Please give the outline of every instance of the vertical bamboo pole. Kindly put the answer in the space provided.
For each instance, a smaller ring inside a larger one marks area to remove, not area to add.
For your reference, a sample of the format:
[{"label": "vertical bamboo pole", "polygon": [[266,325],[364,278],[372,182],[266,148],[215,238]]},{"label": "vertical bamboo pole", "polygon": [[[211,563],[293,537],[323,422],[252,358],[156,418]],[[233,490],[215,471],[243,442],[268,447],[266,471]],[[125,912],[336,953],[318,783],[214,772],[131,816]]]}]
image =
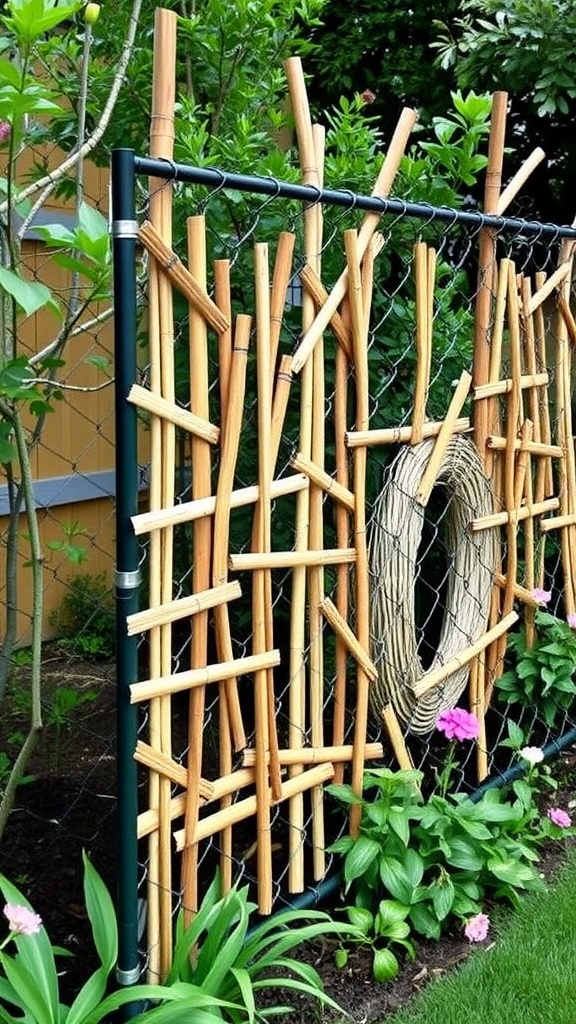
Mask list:
[{"label": "vertical bamboo pole", "polygon": [[[507,582],[502,605],[502,615],[503,619],[512,609],[514,602],[514,590],[517,580],[518,553],[517,548],[518,520],[514,515],[516,508],[516,454],[515,443],[522,416],[521,411],[522,407],[520,383],[521,371],[521,349],[518,296],[514,264],[510,261],[508,265],[508,313],[510,344],[510,375],[512,382],[512,388],[507,397],[506,420],[506,446],[504,464],[504,492],[505,508],[509,515],[506,527],[507,549],[506,575]],[[498,647],[495,668],[496,674],[500,671],[506,647],[506,633],[497,641]]]},{"label": "vertical bamboo pole", "polygon": [[[257,377],[258,461],[259,496],[258,505],[258,528],[254,546],[256,551],[270,551],[271,526],[270,517],[270,485],[271,467],[270,434],[271,415],[270,372],[270,313],[268,247],[266,243],[256,243],[254,251],[256,315]],[[272,859],[270,793],[268,762],[270,762],[270,778],[276,791],[279,787],[278,749],[273,750],[271,740],[276,725],[270,719],[270,700],[271,682],[267,669],[255,672],[254,683],[255,707],[255,741],[256,757],[255,772],[256,792],[258,907],[261,914],[270,914],[272,909]],[[252,577],[253,653],[264,653],[271,638],[271,608],[268,604],[269,592],[267,585],[268,570],[256,570]]]},{"label": "vertical bamboo pole", "polygon": [[[181,883],[185,922],[189,923],[198,906],[198,845],[195,841],[199,810],[199,783],[202,771],[203,736],[205,697],[205,687],[194,687],[190,695],[188,733],[188,781],[185,810],[185,844],[182,857],[182,876]],[[189,309],[190,396],[190,411],[209,420],[209,377],[207,327],[203,318],[190,304]],[[193,551],[192,592],[200,592],[210,586],[212,546],[212,522],[210,516],[194,522]],[[202,215],[187,219],[188,259],[190,270],[201,287],[206,288],[207,280],[205,223]],[[191,437],[192,495],[193,500],[211,495],[211,456],[209,443],[198,437]],[[191,648],[191,668],[201,668],[207,665],[208,629],[208,612],[201,612],[194,617]]]},{"label": "vertical bamboo pole", "polygon": [[[571,515],[575,510],[576,471],[574,457],[574,443],[572,423],[571,394],[571,352],[565,320],[558,308],[555,319],[556,350],[555,355],[555,375],[557,400],[558,440],[564,449],[565,455],[560,461],[560,511],[562,515]],[[576,569],[576,547],[573,525],[561,529],[561,547],[564,578],[564,596],[566,615],[573,614],[575,610],[574,573]],[[572,275],[572,269],[560,286],[560,293],[569,303]],[[568,243],[564,243],[561,252],[560,261],[565,262],[569,257]]]},{"label": "vertical bamboo pole", "polygon": [[[369,390],[367,348],[367,330],[369,311],[364,305],[358,246],[358,233],[349,229],[344,235],[347,262],[355,373],[356,403],[356,430],[367,430],[369,425]],[[367,447],[358,447],[354,453],[354,491],[355,499],[354,522],[354,542],[357,554],[356,569],[356,616],[358,641],[369,652],[369,596],[365,496]],[[368,693],[369,679],[363,668],[358,664],[356,676],[356,709],[352,764],[352,786],[357,795],[362,792],[368,706]],[[350,822],[351,834],[358,835],[362,808],[358,804],[351,808]],[[369,270],[371,274],[370,257],[368,253]]]},{"label": "vertical bamboo pole", "polygon": [[[219,474],[214,519],[214,552],[211,584],[215,587],[227,582],[230,520],[230,501],[238,452],[244,407],[245,387],[251,320],[249,316],[239,314],[230,365]],[[233,679],[219,684],[219,764],[221,777],[228,775],[233,771],[231,736],[231,709],[238,709],[237,681]],[[217,658],[223,663],[234,659],[228,609],[225,604],[216,606],[213,610]],[[232,827],[227,827],[220,833],[220,846],[221,882],[223,892],[227,892],[232,883]],[[232,799],[230,794],[221,799],[221,809],[230,806]]]},{"label": "vertical bamboo pole", "polygon": [[430,301],[428,289],[429,269],[427,247],[425,242],[417,242],[414,247],[415,292],[416,296],[416,366],[415,389],[413,406],[411,444],[418,444],[422,439],[422,429],[425,418],[429,380],[431,331],[430,316]]},{"label": "vertical bamboo pole", "polygon": [[[305,566],[293,569],[292,582],[290,633],[289,744],[292,750],[303,746],[306,729],[305,621],[307,572]],[[319,180],[310,113],[301,62],[298,57],[288,59],[285,66],[299,149],[299,158],[303,183],[317,186]],[[293,893],[304,891],[304,807],[302,793],[289,800],[289,891]],[[305,457],[311,458],[313,389],[313,363],[308,359],[302,370],[300,381],[300,426],[299,449]],[[295,551],[308,550],[310,502],[308,488],[297,495],[295,525]],[[317,209],[311,205],[304,210],[305,257],[313,261],[319,250],[317,235]],[[315,313],[313,300],[304,289],[302,300],[302,327],[305,334],[314,321]],[[291,769],[291,775],[297,774],[303,769],[297,766]]]},{"label": "vertical bamboo pole", "polygon": [[[478,284],[476,297],[473,368],[474,387],[486,383],[489,378],[490,344],[490,326],[492,314],[492,301],[496,268],[495,231],[484,228],[480,233]],[[484,214],[495,214],[500,196],[506,122],[507,94],[503,92],[494,92],[493,99],[487,168],[484,197]],[[486,441],[490,431],[487,400],[474,403],[474,438],[482,459],[486,458]]]},{"label": "vertical bamboo pole", "polygon": [[[536,502],[554,494],[554,486],[552,464],[552,458],[539,459],[536,477],[535,494]],[[534,328],[537,351],[538,367],[540,372],[546,369],[547,364],[546,343],[546,331],[543,306],[540,304],[534,315]],[[547,389],[542,388],[539,395],[539,411],[540,435],[543,443],[550,444],[552,436]],[[535,286],[537,292],[543,286],[546,280],[546,273],[538,272],[535,276]]]},{"label": "vertical bamboo pole", "polygon": [[[324,569],[320,566],[309,568],[309,631],[310,649],[309,660],[310,722],[310,734],[312,746],[319,747],[324,745],[323,709],[324,695],[323,618],[319,609],[324,596]],[[323,338],[320,338],[312,353],[313,373],[313,401],[311,455],[313,462],[323,470],[325,459],[325,367]],[[310,791],[312,824],[313,876],[315,880],[321,880],[326,872],[323,786],[316,786]],[[324,545],[323,503],[324,495],[319,487],[310,485],[310,513],[309,548],[322,550]],[[323,174],[325,133],[321,126],[313,125],[313,140],[319,187],[323,188]],[[319,276],[322,226],[322,208],[318,205],[315,209],[315,252],[308,253],[308,262]]]},{"label": "vertical bamboo pole", "polygon": [[220,394],[220,426],[222,434],[225,429],[226,413],[228,405],[232,356],[232,311],[230,281],[230,261],[226,259],[214,261],[214,295],[216,303],[226,317],[229,326],[218,337],[219,386]]},{"label": "vertical bamboo pole", "polygon": [[[158,775],[151,785],[150,806],[157,810],[159,826],[149,848],[148,907],[149,976],[151,981],[162,979],[170,968],[172,947],[172,916],[170,781]],[[151,128],[150,133],[151,156],[171,159],[173,155],[175,82],[176,14],[158,8],[155,14]],[[172,293],[170,284],[159,272],[156,263],[151,260],[150,295],[150,325],[151,391],[171,400],[174,394]],[[173,504],[174,488],[175,435],[173,426],[153,418],[151,429],[151,508]],[[150,607],[172,598],[173,530],[169,528],[150,540]],[[172,242],[171,219],[172,190],[164,181],[153,179],[150,183],[150,219],[168,246]],[[161,752],[171,756],[170,696],[152,700],[150,710],[150,743]],[[150,631],[150,677],[171,673],[171,628],[164,626]],[[165,465],[170,465],[170,476],[165,471]]]},{"label": "vertical bamboo pole", "polygon": [[[345,352],[340,345],[335,345],[335,374],[334,419],[336,469],[336,480],[348,489],[349,484],[348,451],[345,440],[347,428],[348,382],[350,369]],[[345,736],[346,684],[348,652],[342,637],[337,636],[336,640],[335,663],[335,680],[333,702],[333,746],[343,745]],[[349,567],[341,564],[336,570],[336,606],[343,619],[347,621],[348,615]],[[336,547],[348,548],[350,536],[350,517],[347,509],[339,503],[336,509]],[[335,765],[334,782],[342,783],[344,774],[344,764],[340,763]],[[349,325],[349,303],[346,299],[342,312],[345,323]]]},{"label": "vertical bamboo pole", "polygon": [[274,382],[281,330],[288,286],[291,278],[293,254],[295,243],[295,234],[287,232],[280,232],[275,261],[270,302],[270,349],[271,387]]},{"label": "vertical bamboo pole", "polygon": [[[523,277],[521,289],[522,305],[524,313],[524,344],[526,373],[535,375],[538,371],[538,361],[533,317],[528,312],[531,295],[531,286],[529,278]],[[524,523],[525,549],[525,587],[531,591],[535,588],[535,573],[536,551],[534,525],[534,519],[530,516]],[[541,432],[539,389],[531,388],[528,397],[533,440],[539,443],[542,439]],[[524,612],[527,646],[532,647],[534,639],[534,626],[535,610],[533,606],[527,605]],[[525,486],[526,503],[529,507],[533,504],[534,492],[532,473],[532,460],[528,455]]]}]

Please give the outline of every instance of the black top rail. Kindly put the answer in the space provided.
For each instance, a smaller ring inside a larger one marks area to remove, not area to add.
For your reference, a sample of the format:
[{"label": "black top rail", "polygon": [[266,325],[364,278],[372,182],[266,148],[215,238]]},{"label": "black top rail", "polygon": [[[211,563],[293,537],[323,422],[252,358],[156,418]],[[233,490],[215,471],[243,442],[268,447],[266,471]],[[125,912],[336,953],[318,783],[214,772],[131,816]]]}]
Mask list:
[{"label": "black top rail", "polygon": [[486,214],[476,211],[467,211],[410,202],[394,198],[385,199],[357,194],[349,190],[320,189],[313,186],[284,182],[274,178],[226,172],[214,167],[197,167],[181,164],[165,159],[135,156],[134,165],[136,173],[170,181],[204,186],[218,191],[225,189],[299,201],[305,203],[319,203],[387,215],[416,217],[428,222],[441,221],[453,225],[460,224],[479,229],[490,228],[499,233],[511,233],[554,241],[576,239],[576,227]]}]

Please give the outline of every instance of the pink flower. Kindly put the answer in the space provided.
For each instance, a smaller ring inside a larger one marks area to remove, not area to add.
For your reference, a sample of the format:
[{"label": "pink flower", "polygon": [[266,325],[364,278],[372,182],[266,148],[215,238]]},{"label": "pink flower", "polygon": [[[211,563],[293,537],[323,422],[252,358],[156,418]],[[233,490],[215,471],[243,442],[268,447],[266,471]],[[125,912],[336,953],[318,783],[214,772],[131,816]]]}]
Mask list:
[{"label": "pink flower", "polygon": [[29,936],[38,933],[42,925],[42,921],[39,915],[25,907],[20,905],[6,904],[3,911],[8,920],[11,932]]},{"label": "pink flower", "polygon": [[567,623],[571,629],[576,629],[576,612],[570,612],[567,617]]},{"label": "pink flower", "polygon": [[465,926],[464,932],[467,939],[471,942],[481,942],[485,940],[488,934],[490,923],[489,917],[483,913],[479,913],[474,917],[468,920]]},{"label": "pink flower", "polygon": [[535,602],[541,605],[547,605],[551,598],[552,594],[550,591],[546,591],[542,588],[536,588],[531,591],[531,595]]},{"label": "pink flower", "polygon": [[455,739],[460,741],[477,739],[479,732],[479,723],[477,717],[473,714],[461,708],[454,708],[440,712],[436,720],[436,728],[446,736],[450,740]]},{"label": "pink flower", "polygon": [[376,94],[371,90],[367,88],[360,95],[360,97],[365,104],[371,104],[375,102],[376,98]]},{"label": "pink flower", "polygon": [[0,143],[4,142],[10,137],[11,131],[11,126],[9,122],[4,121],[0,121]]},{"label": "pink flower", "polygon": [[549,808],[547,812],[547,817],[556,825],[561,828],[568,828],[571,826],[572,822],[570,815],[561,808]]}]

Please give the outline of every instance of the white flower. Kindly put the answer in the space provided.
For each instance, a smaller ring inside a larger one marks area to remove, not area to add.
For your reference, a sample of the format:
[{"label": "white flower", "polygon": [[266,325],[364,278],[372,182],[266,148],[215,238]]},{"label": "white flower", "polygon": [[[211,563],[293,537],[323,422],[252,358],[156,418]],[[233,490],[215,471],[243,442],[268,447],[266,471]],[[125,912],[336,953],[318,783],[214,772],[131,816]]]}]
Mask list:
[{"label": "white flower", "polygon": [[530,764],[534,765],[540,763],[544,760],[544,755],[543,751],[540,747],[530,746],[526,746],[519,751],[519,755]]}]

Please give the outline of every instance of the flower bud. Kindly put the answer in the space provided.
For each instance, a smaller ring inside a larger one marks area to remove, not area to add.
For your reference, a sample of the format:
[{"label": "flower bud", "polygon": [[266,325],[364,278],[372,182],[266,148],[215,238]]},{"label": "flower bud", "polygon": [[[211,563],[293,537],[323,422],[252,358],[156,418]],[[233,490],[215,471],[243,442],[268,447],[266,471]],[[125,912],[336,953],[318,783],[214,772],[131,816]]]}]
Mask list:
[{"label": "flower bud", "polygon": [[85,22],[91,25],[95,23],[98,19],[100,14],[100,4],[91,2],[90,2],[85,5],[84,16]]}]

